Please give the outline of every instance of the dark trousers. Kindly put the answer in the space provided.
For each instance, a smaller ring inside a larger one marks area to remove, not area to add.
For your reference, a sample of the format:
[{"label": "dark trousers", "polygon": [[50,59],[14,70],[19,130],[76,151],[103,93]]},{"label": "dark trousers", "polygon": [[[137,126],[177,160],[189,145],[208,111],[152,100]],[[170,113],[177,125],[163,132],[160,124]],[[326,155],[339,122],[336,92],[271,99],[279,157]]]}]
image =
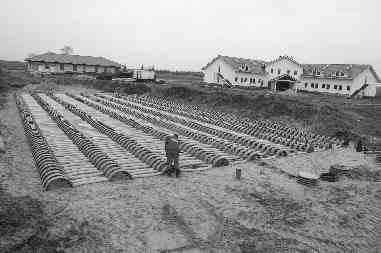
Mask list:
[{"label": "dark trousers", "polygon": [[172,171],[172,167],[174,170],[175,173],[176,171],[176,176],[178,175],[179,169],[179,155],[175,155],[167,154],[167,160],[168,168],[167,170],[170,174]]}]

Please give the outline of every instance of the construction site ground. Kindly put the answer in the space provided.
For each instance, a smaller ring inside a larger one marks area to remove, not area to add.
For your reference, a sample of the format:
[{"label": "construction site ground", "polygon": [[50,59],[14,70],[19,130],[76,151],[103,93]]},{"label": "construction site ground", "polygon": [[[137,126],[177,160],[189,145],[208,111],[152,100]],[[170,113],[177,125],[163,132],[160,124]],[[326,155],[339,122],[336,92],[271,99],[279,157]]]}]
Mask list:
[{"label": "construction site ground", "polygon": [[[123,181],[92,184],[74,188],[43,192],[38,175],[23,130],[11,91],[0,114],[1,123],[0,128],[6,144],[6,153],[0,156],[0,208],[0,252],[289,252],[381,252],[381,182],[380,167],[372,156],[354,152],[353,147],[343,148],[281,158],[273,158],[255,162],[249,162],[197,172],[183,173],[179,179],[159,176]],[[350,176],[341,177],[338,182],[320,182],[316,185],[302,185],[294,176],[298,171],[305,170],[315,173],[326,172],[331,165],[340,165],[351,171]],[[54,89],[60,91],[68,89],[72,92],[93,92],[84,87],[47,86],[43,84],[25,87],[17,92]],[[234,179],[237,167],[243,170],[241,180]]]}]

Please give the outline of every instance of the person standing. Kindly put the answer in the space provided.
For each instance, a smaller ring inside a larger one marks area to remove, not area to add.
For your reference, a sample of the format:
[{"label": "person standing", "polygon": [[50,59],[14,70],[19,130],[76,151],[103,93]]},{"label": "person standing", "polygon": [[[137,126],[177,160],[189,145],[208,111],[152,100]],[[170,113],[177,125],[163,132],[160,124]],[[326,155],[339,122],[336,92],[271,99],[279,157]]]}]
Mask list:
[{"label": "person standing", "polygon": [[166,137],[165,142],[165,149],[167,160],[168,167],[166,171],[165,172],[169,175],[171,175],[174,171],[177,178],[178,177],[180,173],[179,164],[179,158],[180,148],[178,136],[179,135],[175,134],[174,135]]}]

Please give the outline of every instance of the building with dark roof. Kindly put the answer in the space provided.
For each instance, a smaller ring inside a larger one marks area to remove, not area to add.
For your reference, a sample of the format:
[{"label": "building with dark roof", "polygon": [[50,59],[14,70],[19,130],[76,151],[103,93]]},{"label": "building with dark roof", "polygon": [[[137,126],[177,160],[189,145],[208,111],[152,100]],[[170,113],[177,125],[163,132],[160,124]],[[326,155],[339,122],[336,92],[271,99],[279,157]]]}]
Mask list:
[{"label": "building with dark roof", "polygon": [[381,96],[381,84],[378,76],[371,65],[359,64],[300,64],[291,57],[287,56],[281,56],[272,61],[267,61],[241,58],[218,55],[202,69],[204,76],[204,82],[209,83],[213,83],[230,86],[262,87],[280,91],[290,89],[318,92],[331,93],[350,96],[369,96],[367,97]]},{"label": "building with dark roof", "polygon": [[103,57],[84,56],[76,55],[60,54],[52,53],[47,53],[38,55],[24,59],[27,63],[27,68],[30,72],[49,73],[68,73],[66,72],[75,73],[102,73],[106,72],[113,73],[120,68],[120,64],[116,62],[107,59]]}]

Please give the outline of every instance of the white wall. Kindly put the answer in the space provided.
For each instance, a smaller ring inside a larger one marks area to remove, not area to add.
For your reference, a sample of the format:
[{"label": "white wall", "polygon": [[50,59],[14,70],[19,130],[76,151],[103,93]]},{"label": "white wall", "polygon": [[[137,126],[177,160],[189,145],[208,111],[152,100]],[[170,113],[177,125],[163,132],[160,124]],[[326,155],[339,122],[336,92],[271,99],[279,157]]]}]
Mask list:
[{"label": "white wall", "polygon": [[378,84],[376,79],[373,74],[369,69],[366,69],[357,76],[354,80],[354,84],[357,88],[356,89],[360,88],[365,82],[366,81],[369,85],[368,87],[361,92],[360,91],[361,95],[366,96],[374,97],[376,95],[377,85]]},{"label": "white wall", "polygon": [[[250,86],[261,87],[261,85],[262,83],[262,86],[267,87],[267,77],[263,75],[259,75],[255,74],[247,73],[236,72],[234,75],[233,82],[231,82],[235,85],[244,86]],[[250,81],[251,78],[251,83]]]},{"label": "white wall", "polygon": [[218,72],[219,67],[220,67],[220,71],[224,78],[228,80],[233,84],[234,84],[234,78],[235,74],[234,71],[230,65],[229,65],[224,61],[220,58],[217,58],[212,64],[208,66],[208,68],[203,71],[204,75],[204,82],[209,83],[218,83],[222,84],[222,81],[218,82],[217,74]]},{"label": "white wall", "polygon": [[85,66],[85,72],[95,72],[95,66]]},{"label": "white wall", "polygon": [[[262,75],[258,75],[249,73],[239,72],[235,72],[233,68],[220,58],[217,59],[203,71],[204,75],[204,82],[209,83],[218,83],[217,73],[220,67],[221,74],[234,85],[245,86],[252,86],[261,87],[259,80],[263,80],[263,85],[267,87],[267,77]],[[223,82],[220,80],[220,85]],[[252,82],[249,82],[251,78]],[[253,83],[254,79],[256,81]]]},{"label": "white wall", "polygon": [[[266,70],[269,74],[269,80],[281,75],[287,74],[287,70],[291,70],[290,71],[289,77],[290,76],[296,79],[300,80],[301,76],[303,73],[303,68],[299,65],[289,60],[285,59],[280,59],[266,66]],[[294,75],[294,71],[297,71],[297,75]],[[271,73],[271,69],[273,69],[273,73]],[[280,74],[278,74],[278,70],[280,70]]]},{"label": "white wall", "polygon": [[[356,89],[353,84],[353,81],[349,80],[330,79],[310,78],[304,78],[300,81],[301,82],[296,84],[299,90],[303,90],[313,92],[322,92],[335,94],[348,95],[352,94]],[[314,88],[310,87],[312,82],[313,83],[315,87],[317,83],[318,87],[319,88]],[[350,91],[346,90],[348,85],[350,87]],[[338,90],[340,85],[342,86],[342,90]],[[331,88],[327,89],[327,85],[331,86],[329,87]],[[334,89],[335,85],[337,86],[337,89]],[[307,89],[305,86],[306,82],[307,84]],[[323,83],[325,86],[325,88],[323,88]]]}]

